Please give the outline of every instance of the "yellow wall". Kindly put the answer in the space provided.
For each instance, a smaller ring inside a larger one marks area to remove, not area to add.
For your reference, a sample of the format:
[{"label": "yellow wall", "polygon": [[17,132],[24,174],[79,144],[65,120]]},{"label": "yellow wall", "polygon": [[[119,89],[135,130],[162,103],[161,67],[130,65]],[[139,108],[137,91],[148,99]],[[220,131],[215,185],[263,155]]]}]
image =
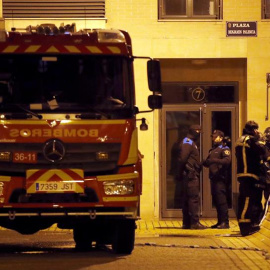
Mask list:
[{"label": "yellow wall", "polygon": [[[246,120],[254,119],[258,122],[262,131],[270,125],[270,121],[265,121],[266,109],[266,73],[270,72],[270,21],[261,21],[261,0],[225,0],[223,7],[223,20],[217,21],[158,21],[158,0],[111,0],[106,2],[107,27],[127,30],[131,34],[133,41],[133,50],[135,55],[146,55],[157,58],[247,58],[247,101],[240,100],[240,117],[239,130],[241,131]],[[149,130],[139,134],[139,145],[142,152],[145,156],[143,163],[144,167],[144,186],[141,204],[142,217],[158,217],[160,209],[159,200],[159,169],[158,148],[159,120],[158,113],[144,115],[149,123]],[[226,37],[226,21],[258,21],[258,37],[238,38]],[[146,108],[146,96],[148,95],[143,63],[135,63],[137,95],[137,102],[141,110]],[[153,158],[156,151],[156,159]]]},{"label": "yellow wall", "polygon": [[[247,62],[247,102],[244,98],[240,103],[240,132],[245,121],[253,119],[259,123],[261,130],[270,125],[270,121],[265,121],[266,109],[266,73],[270,72],[270,20],[261,21],[261,0],[223,0],[223,20],[217,21],[158,21],[158,0],[111,0],[106,2],[106,20],[96,21],[87,20],[86,28],[96,27],[117,28],[126,30],[131,34],[134,54],[138,56],[150,56],[156,58],[244,58]],[[160,210],[159,196],[160,192],[160,173],[159,144],[159,112],[139,114],[138,118],[145,117],[149,126],[149,130],[139,132],[139,148],[144,155],[143,164],[143,195],[141,199],[141,214],[142,218],[154,217],[158,218]],[[147,110],[147,97],[150,93],[147,86],[145,60],[135,60],[136,97],[138,107],[142,110]],[[226,21],[258,21],[258,37],[240,38],[226,37]],[[77,29],[85,27],[85,21],[71,20],[77,23]],[[6,26],[9,28],[18,22],[6,21]],[[25,26],[38,22],[20,21]]]}]

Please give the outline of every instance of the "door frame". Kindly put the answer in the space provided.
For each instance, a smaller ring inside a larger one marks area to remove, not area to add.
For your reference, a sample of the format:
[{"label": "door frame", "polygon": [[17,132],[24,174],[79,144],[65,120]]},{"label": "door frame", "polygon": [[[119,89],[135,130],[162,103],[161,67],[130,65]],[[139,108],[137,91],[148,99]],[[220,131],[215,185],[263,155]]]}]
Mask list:
[{"label": "door frame", "polygon": [[[201,159],[206,157],[211,146],[211,140],[210,135],[212,131],[206,132],[207,128],[211,126],[211,112],[216,111],[232,111],[232,117],[231,123],[232,133],[231,139],[232,143],[231,147],[232,153],[232,209],[229,209],[229,217],[235,217],[235,208],[238,186],[236,179],[236,162],[234,150],[235,146],[235,142],[238,137],[239,132],[238,128],[239,118],[239,113],[238,104],[233,103],[223,104],[219,103],[217,104],[184,104],[164,105],[161,114],[161,119],[160,132],[161,136],[160,147],[160,153],[166,153],[166,112],[171,111],[198,111],[200,115],[203,133],[202,133],[200,145],[202,146],[202,151],[200,151]],[[182,211],[178,209],[166,209],[167,207],[167,168],[166,154],[161,156],[160,161],[160,174],[161,178],[160,185],[160,215],[161,219],[174,218],[182,218]],[[201,201],[202,209],[201,213],[202,217],[209,218],[216,217],[216,209],[212,207],[212,204],[210,188],[210,182],[208,178],[208,169],[204,167],[201,175]],[[202,181],[203,177],[204,181]]]}]

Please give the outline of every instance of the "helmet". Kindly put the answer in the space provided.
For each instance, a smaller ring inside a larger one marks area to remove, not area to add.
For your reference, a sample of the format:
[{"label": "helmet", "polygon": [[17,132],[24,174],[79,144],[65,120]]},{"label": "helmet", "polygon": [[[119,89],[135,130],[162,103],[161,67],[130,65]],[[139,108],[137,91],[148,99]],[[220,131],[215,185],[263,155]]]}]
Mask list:
[{"label": "helmet", "polygon": [[227,147],[231,147],[231,138],[229,136],[225,136],[223,139],[223,144],[229,146]]},{"label": "helmet", "polygon": [[245,127],[243,131],[243,134],[254,135],[255,135],[255,129],[256,131],[259,127],[259,126],[255,121],[251,120],[251,121],[246,122]]}]

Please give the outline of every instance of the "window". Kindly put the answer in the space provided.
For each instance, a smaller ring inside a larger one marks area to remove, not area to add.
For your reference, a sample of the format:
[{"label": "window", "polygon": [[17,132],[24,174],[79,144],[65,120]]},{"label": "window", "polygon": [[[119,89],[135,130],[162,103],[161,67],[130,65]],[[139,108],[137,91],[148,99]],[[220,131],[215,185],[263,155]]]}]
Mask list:
[{"label": "window", "polygon": [[49,0],[3,0],[3,17],[6,18],[70,18],[105,18],[105,0],[80,0],[76,1],[72,0]]},{"label": "window", "polygon": [[270,0],[262,0],[262,19],[270,19]]},{"label": "window", "polygon": [[159,19],[170,19],[174,20],[189,19],[222,19],[222,0],[159,0]]},{"label": "window", "polygon": [[[130,75],[129,66],[132,61],[124,57],[116,56],[73,55],[66,54],[56,55],[49,55],[29,54],[25,55],[15,54],[6,54],[0,56],[0,111],[6,111],[10,109],[17,112],[24,108],[28,108],[38,103],[40,107],[33,109],[49,112],[57,111],[60,112],[84,112],[105,113],[112,118],[122,117],[124,113],[129,118],[132,111],[132,85],[129,79]],[[13,106],[16,104],[20,106]]]}]

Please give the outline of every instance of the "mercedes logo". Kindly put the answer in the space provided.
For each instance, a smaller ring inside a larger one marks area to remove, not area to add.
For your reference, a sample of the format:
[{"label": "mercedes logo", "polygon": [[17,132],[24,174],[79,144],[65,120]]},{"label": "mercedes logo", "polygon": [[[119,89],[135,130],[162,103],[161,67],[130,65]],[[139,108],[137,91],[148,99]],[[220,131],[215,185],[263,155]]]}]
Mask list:
[{"label": "mercedes logo", "polygon": [[65,154],[65,148],[63,144],[60,140],[54,139],[53,139],[46,142],[43,148],[43,154],[46,159],[51,162],[57,162],[63,159],[63,158]]}]

